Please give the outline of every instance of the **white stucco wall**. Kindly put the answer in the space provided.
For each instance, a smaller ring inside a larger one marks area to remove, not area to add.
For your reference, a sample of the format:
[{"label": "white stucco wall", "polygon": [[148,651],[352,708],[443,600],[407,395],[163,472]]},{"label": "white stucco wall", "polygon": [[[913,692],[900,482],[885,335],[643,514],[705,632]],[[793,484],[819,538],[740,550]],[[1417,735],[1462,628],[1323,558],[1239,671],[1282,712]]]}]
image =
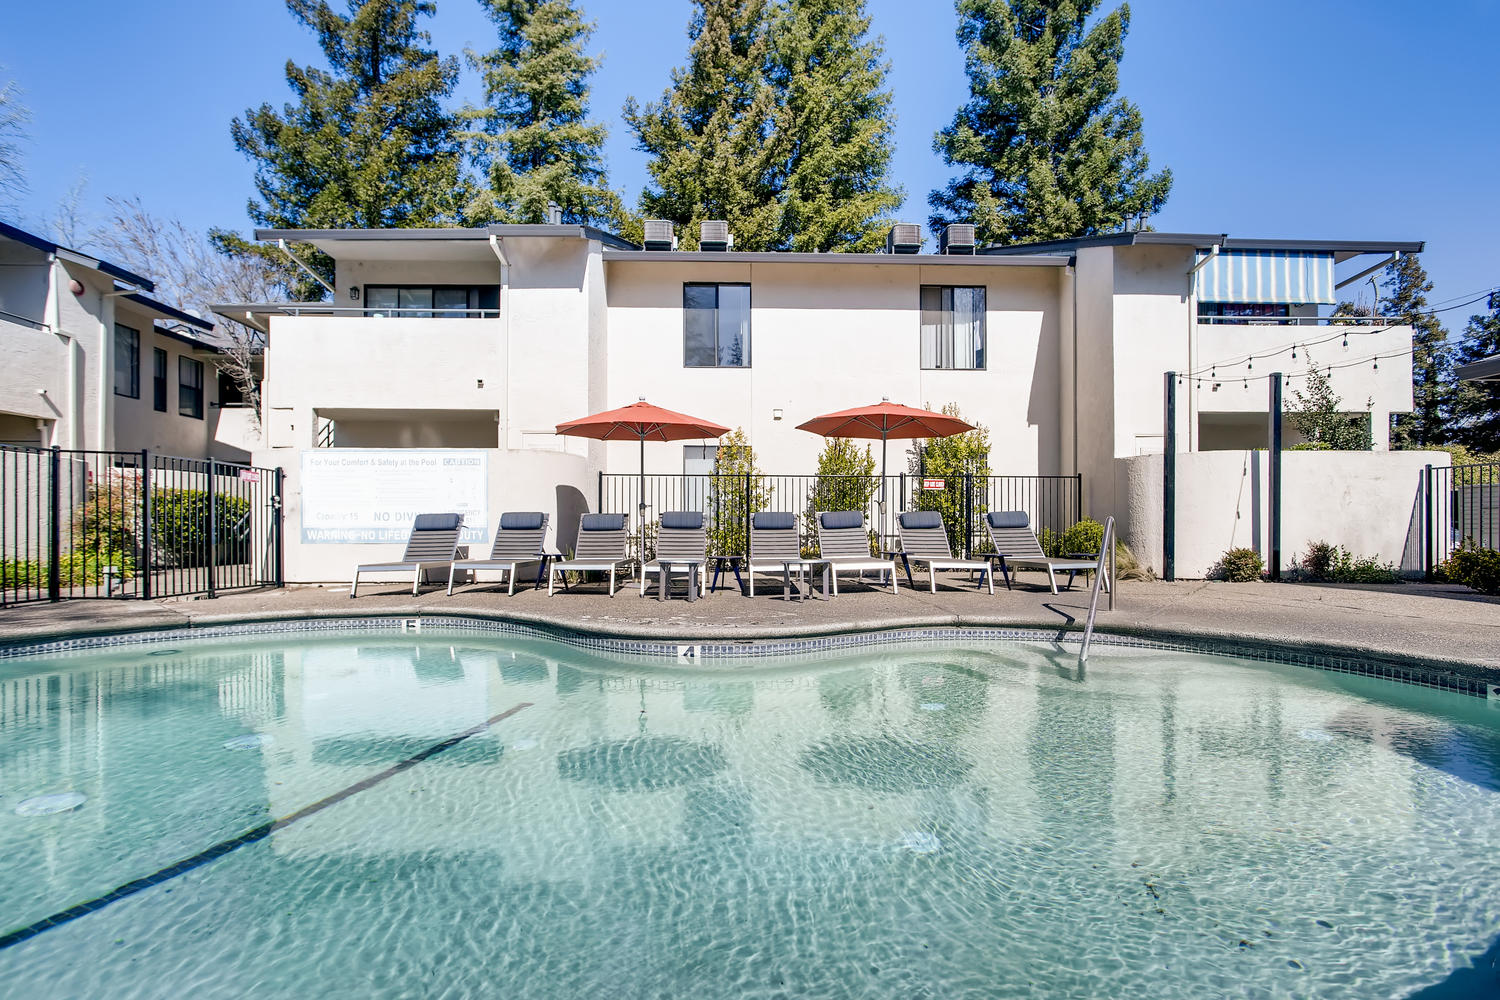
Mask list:
[{"label": "white stucco wall", "polygon": [[[1411,572],[1420,571],[1420,478],[1425,465],[1449,465],[1448,455],[1437,452],[1307,452],[1283,452],[1282,557],[1284,570],[1315,540],[1343,546],[1356,556],[1372,556]],[[1269,560],[1268,452],[1262,451],[1220,451],[1177,454],[1175,574],[1184,579],[1204,578],[1226,549],[1251,546]],[[1119,459],[1116,471],[1117,486],[1126,501],[1118,513],[1121,538],[1158,573],[1162,573],[1163,461],[1160,455]]]},{"label": "white stucco wall", "polygon": [[[136,399],[114,394],[112,372],[110,383],[114,448],[123,451],[150,450],[161,454],[192,458],[208,457],[214,438],[214,428],[219,418],[217,370],[206,353],[196,354],[193,348],[179,340],[155,333],[152,316],[127,302],[117,305],[115,321],[139,331],[139,391]],[[203,415],[199,419],[180,413],[180,358],[185,356],[203,364]],[[154,409],[153,384],[153,348],[167,351],[166,388],[166,410],[160,413]]]},{"label": "white stucco wall", "polygon": [[[643,396],[658,404],[747,431],[763,470],[776,474],[810,473],[824,441],[795,427],[818,414],[890,398],[895,402],[936,408],[957,401],[965,418],[991,428],[991,466],[998,474],[1058,473],[1060,461],[1058,307],[1060,268],[846,263],[811,264],[741,263],[728,254],[724,262],[606,261],[608,291],[607,406],[623,405]],[[748,282],[751,286],[751,366],[747,368],[684,368],[682,288],[685,282]],[[920,285],[978,285],[986,288],[986,369],[982,371],[923,371],[920,365]],[[682,443],[647,445],[647,472],[681,473]],[[637,446],[611,445],[609,472],[635,472],[639,464]],[[905,441],[890,446],[890,472],[905,471]]]}]

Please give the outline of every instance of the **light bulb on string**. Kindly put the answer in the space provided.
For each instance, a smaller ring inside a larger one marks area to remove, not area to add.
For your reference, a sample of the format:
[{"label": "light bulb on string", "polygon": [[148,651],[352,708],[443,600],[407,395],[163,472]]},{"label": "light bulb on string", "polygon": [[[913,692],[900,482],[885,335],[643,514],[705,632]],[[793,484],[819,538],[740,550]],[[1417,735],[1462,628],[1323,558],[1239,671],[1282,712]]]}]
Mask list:
[{"label": "light bulb on string", "polygon": [[1297,349],[1295,344],[1292,349],[1291,358],[1294,362],[1297,360]]},{"label": "light bulb on string", "polygon": [[1378,361],[1378,355],[1374,361],[1373,370],[1378,372],[1379,368]]},{"label": "light bulb on string", "polygon": [[1248,362],[1247,371],[1253,371],[1253,361],[1254,359],[1252,355]]},{"label": "light bulb on string", "polygon": [[1343,349],[1347,351],[1349,345],[1348,344],[1347,334],[1344,334],[1342,344]]},{"label": "light bulb on string", "polygon": [[1248,391],[1248,381],[1247,379],[1243,381],[1243,388]]}]

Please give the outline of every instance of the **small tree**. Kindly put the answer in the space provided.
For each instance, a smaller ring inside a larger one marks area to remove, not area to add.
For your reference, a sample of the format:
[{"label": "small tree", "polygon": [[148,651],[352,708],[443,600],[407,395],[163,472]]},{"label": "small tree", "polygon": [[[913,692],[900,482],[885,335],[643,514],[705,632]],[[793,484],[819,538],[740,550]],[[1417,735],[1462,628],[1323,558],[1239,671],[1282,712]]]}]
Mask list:
[{"label": "small tree", "polygon": [[756,464],[754,452],[742,428],[737,428],[720,440],[708,499],[709,521],[709,552],[715,555],[748,555],[748,515],[765,507],[771,499],[771,495]]},{"label": "small tree", "polygon": [[1372,446],[1372,441],[1369,414],[1352,414],[1341,411],[1342,398],[1333,391],[1330,376],[1326,370],[1318,370],[1309,354],[1308,361],[1311,366],[1307,375],[1305,390],[1292,390],[1292,402],[1285,412],[1293,425],[1309,443],[1325,445],[1332,450],[1369,451]]},{"label": "small tree", "polygon": [[[946,486],[940,491],[916,490],[912,499],[912,508],[916,510],[935,510],[941,513],[950,543],[955,552],[963,551],[967,541],[967,524],[965,519],[964,494],[965,474],[982,480],[990,475],[989,456],[990,443],[988,429],[978,424],[975,429],[961,434],[919,442],[910,470],[921,477],[943,478]],[[977,488],[973,500],[974,513],[984,513],[984,491]],[[943,405],[942,412],[950,416],[961,417],[960,408],[956,402]]]},{"label": "small tree", "polygon": [[817,515],[819,511],[867,510],[878,487],[878,479],[875,474],[876,463],[871,447],[867,444],[862,451],[851,439],[829,437],[818,457],[817,474],[804,511],[804,536],[809,542],[817,536]]}]

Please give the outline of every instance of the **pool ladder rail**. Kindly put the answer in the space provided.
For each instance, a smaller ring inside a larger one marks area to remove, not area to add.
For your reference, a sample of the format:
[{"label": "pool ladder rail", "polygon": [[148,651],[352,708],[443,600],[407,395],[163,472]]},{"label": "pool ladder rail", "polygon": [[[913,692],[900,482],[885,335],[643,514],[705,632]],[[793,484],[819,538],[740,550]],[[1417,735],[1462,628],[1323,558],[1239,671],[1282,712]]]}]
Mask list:
[{"label": "pool ladder rail", "polygon": [[1102,586],[1108,594],[1108,610],[1113,612],[1117,582],[1115,578],[1116,565],[1115,550],[1115,518],[1109,515],[1105,521],[1100,551],[1098,557],[1082,643],[1079,654],[1080,666],[1087,661]]}]

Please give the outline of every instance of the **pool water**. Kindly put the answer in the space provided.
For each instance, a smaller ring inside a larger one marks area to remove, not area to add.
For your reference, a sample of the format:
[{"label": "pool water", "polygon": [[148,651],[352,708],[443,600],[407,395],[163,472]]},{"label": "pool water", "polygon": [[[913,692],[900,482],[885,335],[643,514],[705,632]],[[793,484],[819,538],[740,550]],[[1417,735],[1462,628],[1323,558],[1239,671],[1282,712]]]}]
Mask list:
[{"label": "pool water", "polygon": [[1500,930],[1500,713],[1479,699],[1365,678],[1198,655],[1099,647],[1082,675],[1072,652],[1047,644],[906,645],[691,670],[587,653],[559,643],[428,633],[148,645],[0,663],[0,996],[38,997],[349,997],[1278,996],[1492,996]]}]

